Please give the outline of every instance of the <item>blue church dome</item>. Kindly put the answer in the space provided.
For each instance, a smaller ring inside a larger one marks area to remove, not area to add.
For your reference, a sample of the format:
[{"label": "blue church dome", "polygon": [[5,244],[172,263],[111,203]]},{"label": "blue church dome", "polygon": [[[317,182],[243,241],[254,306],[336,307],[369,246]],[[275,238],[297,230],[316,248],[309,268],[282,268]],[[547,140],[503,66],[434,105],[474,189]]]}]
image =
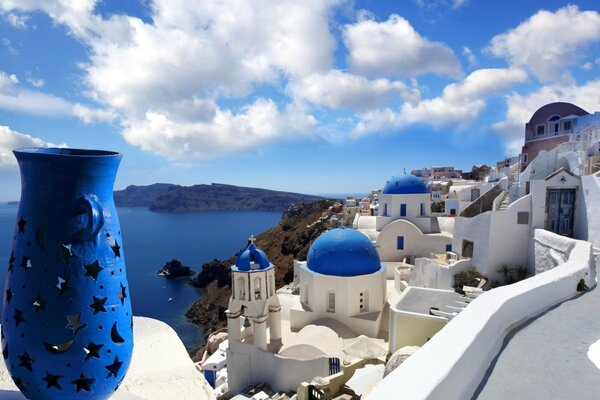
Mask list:
[{"label": "blue church dome", "polygon": [[[271,264],[265,252],[256,247],[252,241],[248,246],[243,252],[239,254],[235,266],[231,268],[238,271],[247,271],[261,269],[265,269],[270,268]],[[251,268],[251,263],[258,265]]]},{"label": "blue church dome", "polygon": [[395,176],[389,179],[383,189],[382,194],[425,194],[429,193],[427,188],[421,179],[415,176],[407,174],[404,174],[399,176]]},{"label": "blue church dome", "polygon": [[309,250],[307,258],[307,266],[309,270],[320,274],[347,277],[370,274],[378,271],[382,268],[378,254],[375,248],[369,239],[364,235],[356,230],[348,229],[333,229],[322,234],[314,241]]}]

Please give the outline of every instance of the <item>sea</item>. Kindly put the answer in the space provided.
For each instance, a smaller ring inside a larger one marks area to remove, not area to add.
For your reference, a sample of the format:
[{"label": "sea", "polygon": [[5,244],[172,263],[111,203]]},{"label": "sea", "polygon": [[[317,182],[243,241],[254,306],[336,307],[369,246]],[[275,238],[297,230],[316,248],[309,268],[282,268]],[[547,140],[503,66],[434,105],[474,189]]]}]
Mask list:
[{"label": "sea", "polygon": [[[169,260],[176,259],[196,271],[200,271],[203,264],[214,259],[227,260],[246,245],[250,235],[256,235],[277,225],[283,212],[243,211],[214,211],[179,213],[156,213],[143,208],[117,208],[123,237],[123,247],[133,311],[134,315],[154,318],[165,322],[175,330],[188,350],[196,348],[202,341],[202,328],[187,321],[185,313],[193,303],[200,298],[201,292],[187,283],[187,278],[169,280],[157,274],[158,270]],[[0,288],[4,286],[18,209],[17,205],[0,204],[0,261],[5,257],[6,263],[0,270]]]}]

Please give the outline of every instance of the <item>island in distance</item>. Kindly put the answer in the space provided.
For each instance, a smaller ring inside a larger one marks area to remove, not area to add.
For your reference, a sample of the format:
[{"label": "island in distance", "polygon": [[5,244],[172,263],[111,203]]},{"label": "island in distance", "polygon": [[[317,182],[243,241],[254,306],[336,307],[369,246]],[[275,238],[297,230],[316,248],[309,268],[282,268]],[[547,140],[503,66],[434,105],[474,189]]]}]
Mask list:
[{"label": "island in distance", "polygon": [[318,196],[256,188],[244,187],[217,183],[188,186],[182,186],[170,184],[158,183],[153,185],[143,186],[128,186],[125,190],[114,191],[115,204],[119,207],[147,207],[150,211],[163,212],[177,212],[223,210],[283,211],[293,204],[311,202],[323,199]]}]

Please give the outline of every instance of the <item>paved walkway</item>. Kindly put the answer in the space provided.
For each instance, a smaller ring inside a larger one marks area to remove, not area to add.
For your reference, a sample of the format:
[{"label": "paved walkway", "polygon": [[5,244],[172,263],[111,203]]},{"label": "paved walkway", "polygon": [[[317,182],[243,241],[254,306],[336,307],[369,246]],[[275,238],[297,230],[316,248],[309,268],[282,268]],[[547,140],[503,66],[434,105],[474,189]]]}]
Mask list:
[{"label": "paved walkway", "polygon": [[523,325],[507,337],[504,348],[488,371],[473,399],[484,400],[506,399],[515,400],[523,399],[534,400],[560,399],[595,400],[600,399],[600,371],[587,356],[589,347],[600,339],[600,290],[597,285],[594,289],[565,302]]}]

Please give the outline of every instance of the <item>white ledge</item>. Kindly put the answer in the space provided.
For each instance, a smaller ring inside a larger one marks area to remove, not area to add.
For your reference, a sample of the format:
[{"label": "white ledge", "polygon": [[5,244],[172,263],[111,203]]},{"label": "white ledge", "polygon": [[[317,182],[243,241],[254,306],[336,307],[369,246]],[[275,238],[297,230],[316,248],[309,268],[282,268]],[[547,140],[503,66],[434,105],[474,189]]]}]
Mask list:
[{"label": "white ledge", "polygon": [[[110,400],[163,400],[167,399],[190,400],[215,400],[212,389],[190,359],[183,344],[173,329],[163,322],[149,318],[141,317],[134,317],[134,348],[131,365],[125,378],[118,390]],[[14,384],[6,368],[4,362],[0,362],[0,398],[4,400],[26,400]]]}]

